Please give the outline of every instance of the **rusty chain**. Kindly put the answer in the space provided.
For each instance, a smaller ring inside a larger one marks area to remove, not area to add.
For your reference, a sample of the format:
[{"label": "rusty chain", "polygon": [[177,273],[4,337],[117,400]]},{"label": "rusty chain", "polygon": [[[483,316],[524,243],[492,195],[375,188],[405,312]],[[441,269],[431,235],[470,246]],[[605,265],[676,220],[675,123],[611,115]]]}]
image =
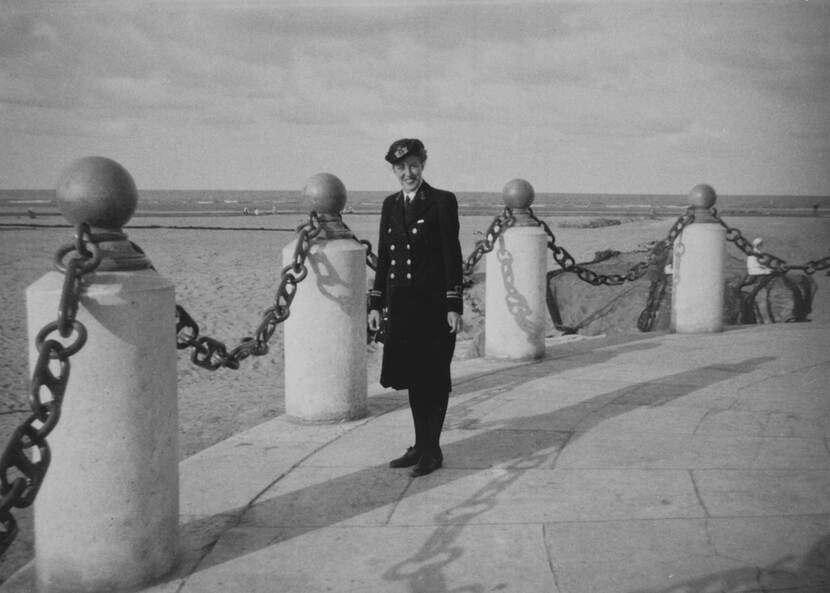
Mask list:
[{"label": "rusty chain", "polygon": [[502,213],[496,216],[491,223],[485,233],[485,238],[478,241],[475,246],[473,251],[464,262],[463,267],[463,273],[466,277],[470,275],[478,262],[485,254],[490,252],[494,249],[495,243],[499,236],[508,228],[512,227],[516,223],[511,208],[505,207]]},{"label": "rusty chain", "polygon": [[[65,274],[56,321],[46,324],[35,337],[35,345],[38,355],[32,374],[29,401],[32,412],[13,433],[0,457],[0,557],[17,537],[18,525],[10,509],[27,507],[32,504],[44,480],[51,458],[51,451],[46,438],[57,425],[70,373],[69,357],[81,350],[87,339],[87,328],[76,318],[81,293],[85,285],[85,276],[95,270],[101,262],[101,253],[97,243],[105,239],[105,235],[92,235],[88,224],[84,223],[77,226],[75,242],[63,246],[57,251],[54,261],[56,269]],[[65,340],[74,336],[73,341],[66,345],[49,336],[55,331]],[[41,392],[42,387],[48,390],[50,398],[44,402]],[[13,479],[8,476],[11,469],[16,469],[20,475]],[[50,365],[50,361],[58,361],[57,373]],[[26,454],[35,447],[38,453]]]},{"label": "rusty chain", "polygon": [[738,229],[731,227],[719,217],[715,208],[710,209],[713,216],[718,223],[726,229],[726,239],[736,245],[742,252],[748,256],[755,256],[760,264],[776,272],[786,273],[791,270],[800,270],[805,272],[806,274],[811,275],[818,271],[830,268],[830,256],[817,260],[811,260],[804,264],[789,264],[784,260],[766,252],[756,252],[750,242],[746,240]]},{"label": "rusty chain", "polygon": [[182,306],[176,304],[176,329],[178,349],[192,348],[191,361],[197,366],[210,370],[216,370],[221,367],[238,369],[240,361],[251,356],[260,356],[269,352],[268,344],[279,324],[283,322],[289,317],[291,304],[296,295],[297,285],[309,274],[305,264],[314,238],[321,232],[320,220],[316,212],[312,211],[309,216],[309,220],[297,227],[298,236],[291,262],[282,269],[280,282],[276,291],[273,305],[266,309],[254,336],[243,338],[238,346],[229,351],[224,343],[212,337],[199,335],[199,326]]}]

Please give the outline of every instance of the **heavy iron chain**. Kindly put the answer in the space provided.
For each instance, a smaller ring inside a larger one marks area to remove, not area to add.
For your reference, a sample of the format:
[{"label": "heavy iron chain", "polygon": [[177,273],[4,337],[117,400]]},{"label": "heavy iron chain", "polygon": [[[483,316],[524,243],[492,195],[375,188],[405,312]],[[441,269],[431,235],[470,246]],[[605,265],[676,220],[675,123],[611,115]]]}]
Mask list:
[{"label": "heavy iron chain", "polygon": [[224,343],[212,337],[199,335],[199,326],[181,305],[176,305],[176,317],[177,349],[193,348],[190,360],[197,366],[210,370],[216,370],[221,367],[238,369],[240,361],[251,356],[261,356],[268,352],[268,344],[279,324],[283,322],[289,317],[291,304],[296,295],[297,285],[309,274],[305,264],[314,238],[321,232],[320,220],[316,212],[312,211],[309,216],[309,220],[297,227],[298,236],[291,263],[282,268],[280,282],[276,291],[273,305],[266,309],[254,336],[243,338],[238,346],[229,351]]},{"label": "heavy iron chain", "polygon": [[506,229],[512,227],[515,223],[515,218],[510,208],[505,207],[502,213],[496,216],[491,223],[485,233],[484,239],[479,240],[476,244],[473,251],[464,262],[463,267],[463,274],[468,277],[473,271],[477,263],[485,254],[490,252],[494,249],[496,240]]},{"label": "heavy iron chain", "polygon": [[[533,214],[532,209],[528,208],[530,217],[542,227],[548,236],[548,247],[551,251],[556,262],[565,270],[576,274],[582,280],[595,286],[602,285],[620,285],[627,281],[635,281],[644,275],[652,264],[654,257],[654,250],[650,253],[647,261],[638,263],[633,266],[624,274],[618,274],[602,275],[582,266],[578,265],[572,255],[564,248],[556,244],[556,238],[548,225]],[[694,207],[689,207],[685,213],[679,217],[670,230],[667,237],[664,241],[668,244],[672,243],[685,226],[694,221]]]},{"label": "heavy iron chain", "polygon": [[645,307],[638,317],[637,324],[638,330],[642,332],[649,332],[653,328],[660,305],[665,295],[669,280],[668,276],[664,271],[672,245],[667,241],[663,241],[654,246],[651,253],[653,256],[652,279],[650,285]]},{"label": "heavy iron chain", "polygon": [[830,268],[830,256],[817,260],[811,260],[804,264],[789,264],[784,260],[766,252],[756,252],[750,242],[746,240],[738,229],[731,227],[718,216],[716,209],[712,208],[711,211],[717,222],[726,229],[726,239],[734,244],[747,255],[751,255],[755,256],[760,264],[767,267],[776,272],[786,273],[791,270],[800,270],[805,272],[806,274],[811,275],[818,271]]},{"label": "heavy iron chain", "polygon": [[341,219],[341,223],[350,233],[351,231],[355,241],[366,247],[366,265],[375,272],[377,268],[378,257],[372,250],[372,246],[371,242],[365,239],[361,239],[357,238],[348,226]]},{"label": "heavy iron chain", "polygon": [[368,267],[376,272],[377,268],[378,259],[376,254],[372,250],[372,246],[371,242],[365,239],[358,239],[354,239],[359,243],[363,245],[367,248],[366,255],[366,263]]},{"label": "heavy iron chain", "polygon": [[[506,228],[513,226],[515,220],[510,209],[506,207],[502,214],[495,217],[485,234],[485,238],[477,242],[474,251],[469,255],[464,264],[463,270],[465,276],[471,274],[473,269],[483,255],[491,251],[494,247],[496,240]],[[366,263],[369,268],[376,271],[377,267],[378,257],[372,250],[372,244],[369,240],[354,238],[357,242],[363,245],[367,248],[366,257]]]},{"label": "heavy iron chain", "polygon": [[[55,267],[65,275],[56,321],[46,324],[35,337],[35,345],[38,355],[33,371],[29,399],[32,412],[13,433],[0,457],[0,557],[4,554],[19,533],[17,523],[11,512],[12,507],[25,508],[32,504],[44,480],[51,458],[51,451],[46,438],[58,423],[70,372],[70,357],[80,351],[87,339],[87,328],[76,319],[80,295],[85,285],[85,276],[95,270],[101,262],[102,255],[97,243],[107,238],[103,235],[92,235],[88,224],[82,223],[77,228],[75,242],[62,246],[55,254]],[[49,336],[56,331],[64,340],[75,337],[67,346]],[[9,477],[9,469],[15,469],[21,474],[13,479]],[[51,397],[44,401],[40,390],[45,387]],[[57,374],[50,365],[50,361],[57,361]]]}]

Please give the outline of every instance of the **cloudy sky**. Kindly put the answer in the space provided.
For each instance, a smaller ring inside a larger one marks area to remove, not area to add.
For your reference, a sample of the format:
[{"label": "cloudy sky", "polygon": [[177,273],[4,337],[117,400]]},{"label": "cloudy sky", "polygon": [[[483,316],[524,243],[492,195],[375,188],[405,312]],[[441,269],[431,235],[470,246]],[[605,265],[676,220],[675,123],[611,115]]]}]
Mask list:
[{"label": "cloudy sky", "polygon": [[426,179],[455,191],[499,191],[509,179],[522,176],[543,192],[685,193],[697,183],[711,183],[721,194],[830,194],[830,0],[678,2],[380,1],[308,2],[236,0],[90,1],[0,0],[0,188],[52,188],[62,168],[78,157],[95,154],[116,159],[132,173],[140,189],[296,189],[313,173],[325,171],[338,175],[350,190],[393,190],[396,183],[382,158],[390,142],[401,137],[420,136],[429,151]]}]

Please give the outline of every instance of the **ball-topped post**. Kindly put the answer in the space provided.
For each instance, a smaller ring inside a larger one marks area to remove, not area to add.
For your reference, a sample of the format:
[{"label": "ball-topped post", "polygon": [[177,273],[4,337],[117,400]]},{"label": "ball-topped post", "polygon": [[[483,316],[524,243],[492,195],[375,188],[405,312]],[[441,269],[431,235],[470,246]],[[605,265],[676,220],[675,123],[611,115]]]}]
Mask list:
[{"label": "ball-topped post", "polygon": [[[318,173],[308,179],[302,191],[308,209],[317,215],[320,231],[309,244],[305,264],[308,274],[297,287],[296,298],[291,302],[290,314],[284,325],[284,397],[286,416],[302,423],[337,422],[364,417],[368,412],[366,362],[366,247],[357,241],[340,216],[348,199],[346,189],[340,178],[328,173]],[[296,266],[298,239],[283,248],[283,263],[287,266]]]},{"label": "ball-topped post", "polygon": [[714,188],[707,184],[699,184],[692,188],[688,196],[689,205],[694,208],[695,222],[701,223],[710,222],[715,222],[715,218],[712,214],[711,209],[717,200],[717,196]]},{"label": "ball-topped post", "polygon": [[672,329],[678,333],[712,333],[722,331],[723,320],[726,230],[715,218],[712,209],[717,199],[716,191],[708,184],[699,184],[692,188],[688,195],[689,204],[694,214],[694,223],[685,226],[674,242],[672,267],[673,275],[671,322]]},{"label": "ball-topped post", "polygon": [[134,214],[138,201],[138,192],[132,176],[122,165],[109,158],[97,156],[88,156],[76,160],[66,167],[59,177],[56,189],[56,204],[66,219],[75,226],[87,222],[98,237],[103,260],[98,269],[102,271],[148,269],[151,265],[149,260],[128,241],[122,229]]},{"label": "ball-topped post", "polygon": [[547,235],[536,220],[531,217],[530,207],[536,197],[533,187],[527,180],[517,178],[507,182],[502,192],[504,206],[510,209],[513,217],[513,224],[502,232],[493,249],[486,257],[486,279],[485,296],[487,304],[487,313],[485,319],[485,355],[489,358],[517,360],[535,359],[544,355],[544,335],[546,327],[545,289],[547,254]]},{"label": "ball-topped post", "polygon": [[[66,298],[68,286],[76,298],[75,320],[85,328],[88,338],[71,363],[71,374],[65,386],[65,401],[59,422],[49,436],[52,453],[49,473],[34,503],[35,563],[30,589],[41,593],[134,591],[157,580],[176,566],[179,549],[178,433],[175,295],[173,283],[159,275],[121,230],[136,210],[138,195],[133,178],[119,163],[103,157],[85,157],[70,164],[61,174],[56,187],[56,204],[73,225],[90,225],[81,240],[94,243],[101,255],[100,265],[83,276],[83,283],[70,276],[70,269],[48,272],[26,290],[30,361],[39,360],[38,331],[54,323],[57,305]],[[92,484],[94,488],[67,488],[67,484]]]},{"label": "ball-topped post", "polygon": [[340,238],[350,238],[355,236],[342,221],[342,213],[347,200],[347,193],[344,183],[336,176],[329,173],[319,173],[310,177],[306,182],[302,191],[308,209],[317,213],[321,224],[321,230],[325,238],[329,239]]},{"label": "ball-topped post", "polygon": [[527,181],[521,178],[517,178],[507,182],[502,191],[503,202],[506,208],[511,209],[515,220],[514,226],[534,226],[538,224],[529,216],[529,209],[535,198],[535,192],[533,186]]}]

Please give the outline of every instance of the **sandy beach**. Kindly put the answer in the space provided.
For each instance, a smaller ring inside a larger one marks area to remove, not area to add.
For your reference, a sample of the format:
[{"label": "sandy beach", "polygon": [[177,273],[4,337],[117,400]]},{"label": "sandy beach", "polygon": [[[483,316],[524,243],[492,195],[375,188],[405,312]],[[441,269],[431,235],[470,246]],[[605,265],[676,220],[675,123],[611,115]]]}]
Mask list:
[{"label": "sandy beach", "polygon": [[[129,238],[143,248],[160,274],[176,283],[176,299],[199,323],[202,335],[214,336],[232,347],[256,330],[264,309],[272,304],[282,265],[282,250],[296,235],[294,228],[306,220],[301,214],[252,217],[206,218],[136,217],[126,229]],[[223,369],[211,372],[192,365],[186,352],[179,352],[179,401],[181,424],[181,455],[185,457],[228,436],[283,412],[282,335],[280,330],[273,337],[269,354],[246,360],[239,371]],[[54,252],[61,245],[72,240],[71,228],[0,228],[0,254],[4,279],[0,288],[0,333],[3,348],[0,357],[0,389],[3,393],[0,415],[3,443],[27,410],[28,382],[24,288],[51,269]],[[591,261],[595,252],[608,249],[630,252],[644,249],[648,242],[664,238],[674,219],[623,218],[619,225],[585,229],[591,218],[570,217],[546,220],[558,240],[578,261]],[[830,218],[747,217],[725,220],[749,238],[764,236],[768,251],[792,263],[824,257],[830,244]],[[493,218],[486,216],[462,217],[460,242],[466,258]],[[344,215],[344,220],[357,236],[376,243],[378,217],[373,215]],[[814,274],[819,286],[812,318],[815,322],[828,318],[824,273]],[[464,356],[466,345],[483,322],[468,306],[458,355]],[[743,261],[742,254],[730,244],[727,257]],[[483,299],[483,290],[473,287],[474,298]],[[629,324],[622,324],[618,331],[631,331]],[[548,269],[558,268],[551,257]],[[370,357],[371,364],[377,365],[377,355]],[[225,226],[224,230],[199,228]],[[631,311],[632,320],[640,312]],[[5,218],[4,224],[16,222]]]},{"label": "sandy beach", "polygon": [[[177,300],[199,323],[202,335],[214,336],[232,347],[255,330],[265,308],[272,304],[282,265],[282,250],[296,235],[293,228],[308,219],[300,214],[214,218],[137,216],[126,229],[130,239],[142,247],[160,273],[175,282]],[[179,352],[178,369],[179,377],[180,453],[183,458],[283,412],[282,331],[275,332],[268,355],[243,361],[240,370],[207,371],[192,365],[186,352]],[[72,240],[71,228],[25,227],[32,220],[7,218],[0,220],[0,255],[3,280],[0,284],[0,436],[3,444],[28,412],[28,373],[25,301],[25,288],[52,268],[53,253],[59,246]],[[596,251],[612,249],[624,252],[642,251],[649,242],[664,238],[675,219],[667,218],[621,218],[619,224],[588,229],[591,218],[570,217],[546,220],[562,245],[579,261],[592,260]],[[826,256],[830,245],[830,218],[754,217],[726,219],[749,239],[762,235],[768,251],[789,262],[800,263]],[[0,566],[0,582],[31,555],[30,508],[14,513],[21,521],[21,536]],[[468,216],[461,219],[461,244],[466,258],[493,218],[488,216]],[[830,324],[829,277],[823,271],[814,275],[818,287],[810,322]],[[377,215],[345,215],[344,220],[358,237],[377,242]],[[458,350],[460,356],[468,356],[473,337],[484,321],[467,306],[464,331]],[[640,313],[642,306],[620,313],[620,331],[636,331],[630,321]],[[370,377],[377,377],[380,350],[374,345],[370,347]],[[743,262],[743,256],[734,246],[728,245],[728,258]],[[483,299],[483,286],[472,287],[474,298]],[[58,224],[63,220],[54,218],[38,224]],[[548,269],[558,268],[551,257]],[[220,226],[227,230],[199,228]],[[549,335],[556,334],[551,323]]]}]

